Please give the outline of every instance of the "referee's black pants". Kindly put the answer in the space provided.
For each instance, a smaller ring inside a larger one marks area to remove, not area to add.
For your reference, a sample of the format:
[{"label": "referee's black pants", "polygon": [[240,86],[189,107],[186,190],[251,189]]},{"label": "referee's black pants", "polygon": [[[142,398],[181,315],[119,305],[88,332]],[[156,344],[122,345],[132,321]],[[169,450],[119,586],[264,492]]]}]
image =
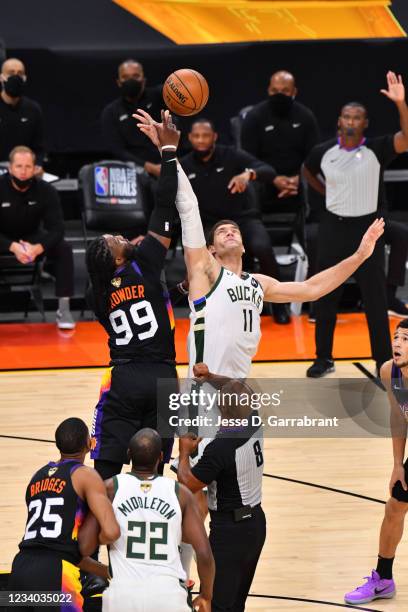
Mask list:
[{"label": "referee's black pants", "polygon": [[[382,237],[377,243],[373,253],[354,273],[354,277],[360,287],[367,321],[373,358],[379,367],[392,356],[391,343],[387,310],[386,285],[384,266],[384,243]],[[340,217],[326,211],[323,216],[319,227],[318,252],[318,269],[323,270],[334,265],[353,254],[357,249],[366,230],[376,217],[376,213],[359,217]],[[342,295],[343,285],[336,289],[316,302],[316,327],[315,331],[316,353],[318,358],[332,359],[332,350],[338,303]]]},{"label": "referee's black pants", "polygon": [[245,604],[266,536],[266,524],[264,512],[259,504],[252,509],[252,518],[238,522],[234,521],[232,512],[216,512],[210,511],[211,518],[209,539],[215,561],[216,569],[211,612],[244,612]]},{"label": "referee's black pants", "polygon": [[390,250],[388,266],[387,284],[392,287],[396,287],[405,285],[405,265],[407,260],[408,250],[408,225],[399,221],[387,218],[385,223],[384,238],[385,244],[390,245]]}]

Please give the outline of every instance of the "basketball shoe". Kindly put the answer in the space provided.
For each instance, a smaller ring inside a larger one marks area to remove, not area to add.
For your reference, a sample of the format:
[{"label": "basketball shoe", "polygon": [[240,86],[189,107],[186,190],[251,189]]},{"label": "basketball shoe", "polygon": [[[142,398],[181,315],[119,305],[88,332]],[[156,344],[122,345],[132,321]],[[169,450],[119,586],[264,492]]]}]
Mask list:
[{"label": "basketball shoe", "polygon": [[363,604],[368,603],[376,599],[385,598],[389,599],[395,596],[396,590],[394,579],[381,579],[378,573],[373,569],[370,577],[364,577],[368,581],[363,585],[358,587],[354,590],[346,594],[344,598],[345,602],[349,604]]}]

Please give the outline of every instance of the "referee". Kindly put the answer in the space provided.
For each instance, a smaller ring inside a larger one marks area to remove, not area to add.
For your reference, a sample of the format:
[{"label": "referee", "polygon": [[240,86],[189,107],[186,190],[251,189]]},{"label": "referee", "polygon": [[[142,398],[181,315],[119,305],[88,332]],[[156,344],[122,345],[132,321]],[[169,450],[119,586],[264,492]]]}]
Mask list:
[{"label": "referee", "polygon": [[[266,536],[266,525],[265,516],[261,506],[261,496],[263,465],[263,448],[262,425],[252,424],[252,416],[257,414],[249,407],[231,406],[229,399],[235,393],[241,393],[242,385],[239,381],[231,381],[222,386],[221,394],[226,393],[227,402],[219,407],[222,419],[239,419],[242,424],[228,427],[221,426],[215,438],[206,445],[202,455],[194,467],[190,467],[190,455],[197,450],[200,438],[183,437],[179,439],[179,455],[178,480],[189,488],[192,492],[196,492],[208,485],[208,505],[210,513],[210,532],[209,539],[215,561],[216,569],[212,603],[212,612],[244,612],[247,598]],[[202,381],[206,380],[212,384],[211,378],[223,379],[209,373],[204,377],[199,377]],[[207,367],[203,364],[199,364],[200,370]],[[193,371],[197,378],[197,365]]]},{"label": "referee", "polygon": [[[305,175],[310,185],[326,196],[326,208],[320,222],[318,244],[318,269],[322,270],[335,264],[352,253],[357,248],[363,234],[385,205],[383,174],[384,169],[398,153],[404,153],[408,148],[408,110],[405,100],[405,89],[401,77],[389,71],[387,77],[387,88],[380,91],[396,104],[399,112],[401,129],[398,133],[377,138],[364,138],[364,132],[368,125],[367,111],[363,105],[354,101],[343,106],[338,122],[338,138],[320,144],[313,148],[304,164]],[[391,358],[391,345],[387,312],[387,302],[384,266],[384,242],[379,240],[372,255],[354,274],[361,290],[369,331],[372,353],[378,371],[383,363]],[[308,377],[317,378],[334,371],[332,349],[338,303],[342,292],[341,286],[316,302],[316,359],[307,372]]]}]

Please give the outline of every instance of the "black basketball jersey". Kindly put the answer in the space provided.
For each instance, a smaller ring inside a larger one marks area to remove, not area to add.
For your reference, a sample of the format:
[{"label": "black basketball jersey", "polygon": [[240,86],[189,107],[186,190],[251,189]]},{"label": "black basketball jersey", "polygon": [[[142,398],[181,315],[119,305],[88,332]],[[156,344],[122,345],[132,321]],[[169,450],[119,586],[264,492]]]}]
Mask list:
[{"label": "black basketball jersey", "polygon": [[162,276],[164,261],[167,250],[158,240],[148,234],[139,246],[134,249],[131,259],[124,265],[116,270],[111,280],[109,302],[109,314],[99,319],[109,336],[110,355],[113,362],[120,359],[129,359],[146,362],[175,361],[174,332],[174,318],[169,295]]},{"label": "black basketball jersey", "polygon": [[77,563],[81,557],[79,551],[77,539],[79,528],[83,522],[87,512],[87,505],[76,493],[72,484],[72,473],[84,464],[74,460],[65,460],[58,462],[50,462],[35,473],[26,489],[26,500],[28,515],[24,537],[19,545],[21,550],[40,548],[45,548],[62,553],[65,560]]},{"label": "black basketball jersey", "polygon": [[404,417],[408,420],[408,389],[404,387],[404,384],[401,369],[399,368],[393,363],[392,365],[391,380],[392,391],[400,407],[402,413]]}]

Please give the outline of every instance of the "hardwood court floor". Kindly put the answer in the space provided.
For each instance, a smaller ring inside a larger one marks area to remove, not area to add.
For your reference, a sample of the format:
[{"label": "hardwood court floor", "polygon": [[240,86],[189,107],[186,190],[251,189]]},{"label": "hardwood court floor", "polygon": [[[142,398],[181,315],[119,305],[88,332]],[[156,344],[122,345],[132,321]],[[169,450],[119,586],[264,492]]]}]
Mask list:
[{"label": "hardwood court floor", "polygon": [[[0,370],[37,368],[103,366],[109,363],[106,333],[98,322],[80,322],[74,331],[60,331],[53,323],[0,324]],[[314,359],[315,351],[314,335],[315,326],[307,321],[307,314],[299,317],[293,317],[289,325],[278,325],[272,321],[272,317],[262,317],[262,338],[254,361],[275,361]],[[371,355],[368,332],[364,314],[360,313],[339,314],[334,342],[334,357],[350,359],[359,358],[367,358]],[[189,326],[189,319],[176,319],[176,327],[175,340],[177,356],[177,363],[187,363],[186,339]],[[390,327],[392,333],[399,319],[391,318]]]},{"label": "hardwood court floor", "polygon": [[[386,439],[266,439],[265,444],[265,474],[313,483],[340,490],[336,492],[265,476],[263,484],[263,506],[267,517],[268,535],[252,588],[252,594],[264,597],[249,597],[247,611],[299,612],[341,610],[329,603],[343,604],[343,593],[363,583],[362,577],[368,575],[376,560],[378,533],[384,510],[382,503],[340,493],[346,491],[385,501],[392,462],[391,443]],[[56,425],[67,416],[80,416],[90,424],[103,370],[99,369],[0,372],[0,480],[1,484],[0,507],[0,570],[8,570],[24,529],[26,512],[24,501],[25,486],[36,468],[57,457],[53,444],[31,439],[52,440]],[[395,564],[395,576],[399,590],[397,599],[363,605],[360,609],[375,611],[405,612],[408,608],[408,547],[405,539],[400,546]],[[308,364],[304,363],[254,364],[252,375],[260,377],[303,377]],[[332,377],[363,376],[350,362],[337,363],[337,371]],[[373,370],[373,362],[365,362],[366,368]],[[186,368],[180,367],[180,374],[185,376]],[[7,438],[2,436],[17,436],[28,439]]]}]

